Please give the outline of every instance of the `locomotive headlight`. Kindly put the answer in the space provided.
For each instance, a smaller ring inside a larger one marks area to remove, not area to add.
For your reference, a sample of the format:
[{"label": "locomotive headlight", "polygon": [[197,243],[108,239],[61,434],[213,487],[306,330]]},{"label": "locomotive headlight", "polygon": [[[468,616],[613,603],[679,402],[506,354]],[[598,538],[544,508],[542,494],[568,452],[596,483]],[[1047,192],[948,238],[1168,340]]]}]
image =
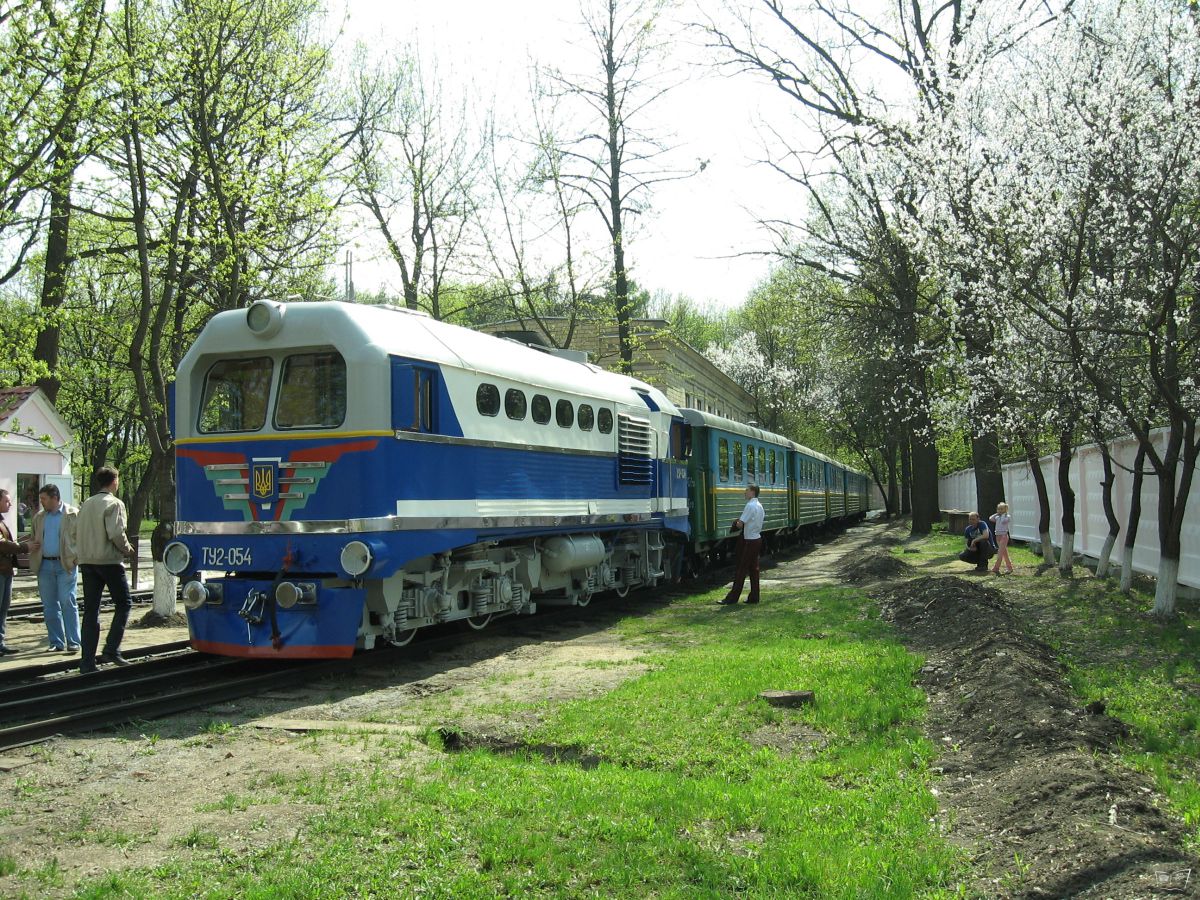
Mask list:
[{"label": "locomotive headlight", "polygon": [[246,317],[247,326],[257,337],[265,339],[272,337],[281,329],[285,308],[283,304],[271,301],[260,300],[253,303],[247,310]]},{"label": "locomotive headlight", "polygon": [[351,541],[345,545],[340,556],[340,563],[344,571],[353,577],[358,577],[367,572],[371,566],[374,556],[370,548],[366,543],[359,541]]},{"label": "locomotive headlight", "polygon": [[163,565],[172,576],[179,576],[187,570],[191,562],[190,550],[183,543],[176,541],[168,544],[164,550],[163,557]]},{"label": "locomotive headlight", "polygon": [[186,608],[193,610],[198,609],[207,603],[212,602],[216,603],[220,602],[222,595],[220,584],[207,585],[203,582],[196,580],[187,583],[181,591],[181,598]]}]

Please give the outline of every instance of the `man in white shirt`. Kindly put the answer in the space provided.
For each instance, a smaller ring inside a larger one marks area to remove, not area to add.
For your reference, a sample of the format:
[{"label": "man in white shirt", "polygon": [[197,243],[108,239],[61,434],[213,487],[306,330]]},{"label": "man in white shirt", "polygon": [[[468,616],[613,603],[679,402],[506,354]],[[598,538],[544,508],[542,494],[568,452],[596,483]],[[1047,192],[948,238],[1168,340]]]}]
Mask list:
[{"label": "man in white shirt", "polygon": [[761,530],[765,519],[765,512],[759,500],[759,486],[750,483],[745,492],[747,503],[739,519],[733,524],[733,528],[741,531],[742,538],[738,564],[733,585],[728,595],[718,603],[727,605],[736,604],[740,598],[747,575],[750,580],[750,590],[746,600],[746,604],[756,604],[760,601],[759,590],[759,560],[762,544]]}]

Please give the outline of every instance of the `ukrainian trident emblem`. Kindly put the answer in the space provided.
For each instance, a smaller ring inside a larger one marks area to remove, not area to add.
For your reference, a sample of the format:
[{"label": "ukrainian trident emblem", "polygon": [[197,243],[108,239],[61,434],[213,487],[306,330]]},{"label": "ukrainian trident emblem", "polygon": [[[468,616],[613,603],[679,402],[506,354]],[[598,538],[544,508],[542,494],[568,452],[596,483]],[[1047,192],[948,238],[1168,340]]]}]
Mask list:
[{"label": "ukrainian trident emblem", "polygon": [[250,493],[252,501],[264,504],[273,503],[278,497],[278,472],[279,460],[275,459],[270,460],[256,459],[251,463],[250,482]]}]

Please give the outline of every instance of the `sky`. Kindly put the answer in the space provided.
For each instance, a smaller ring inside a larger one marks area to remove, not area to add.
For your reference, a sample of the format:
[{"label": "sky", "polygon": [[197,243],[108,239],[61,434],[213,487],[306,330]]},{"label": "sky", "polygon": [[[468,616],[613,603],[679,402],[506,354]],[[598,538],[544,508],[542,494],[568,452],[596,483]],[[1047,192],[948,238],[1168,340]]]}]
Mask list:
[{"label": "sky", "polygon": [[[629,245],[631,273],[642,288],[687,296],[700,303],[727,308],[740,305],[754,285],[768,275],[770,242],[754,218],[780,202],[780,177],[753,161],[763,155],[759,121],[779,106],[775,91],[748,79],[727,77],[703,65],[707,52],[682,40],[677,45],[679,85],[656,107],[657,132],[673,147],[680,167],[695,168],[700,159],[708,162],[696,177],[656,187],[648,214],[640,217]],[[578,33],[578,6],[569,0],[331,0],[330,17],[345,24],[339,46],[348,51],[357,40],[377,49],[417,42],[424,60],[433,54],[448,80],[473,80],[495,93],[497,111],[522,109],[530,59],[576,69],[589,61],[571,46]],[[385,287],[399,294],[400,276],[365,223],[351,237],[347,247],[354,255],[354,282],[359,290]],[[342,285],[341,270],[333,278]]]}]

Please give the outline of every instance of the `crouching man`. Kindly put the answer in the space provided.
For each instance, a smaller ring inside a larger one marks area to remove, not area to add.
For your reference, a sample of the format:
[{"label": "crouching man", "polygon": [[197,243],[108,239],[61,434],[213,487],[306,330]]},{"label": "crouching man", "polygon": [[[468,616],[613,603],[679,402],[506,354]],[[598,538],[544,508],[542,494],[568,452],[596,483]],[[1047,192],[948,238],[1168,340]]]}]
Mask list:
[{"label": "crouching man", "polygon": [[989,528],[986,522],[982,521],[977,512],[970,512],[969,517],[969,523],[965,531],[966,549],[958,558],[963,561],[975,564],[975,573],[980,574],[986,574],[988,570],[988,561],[993,555],[993,550]]}]

